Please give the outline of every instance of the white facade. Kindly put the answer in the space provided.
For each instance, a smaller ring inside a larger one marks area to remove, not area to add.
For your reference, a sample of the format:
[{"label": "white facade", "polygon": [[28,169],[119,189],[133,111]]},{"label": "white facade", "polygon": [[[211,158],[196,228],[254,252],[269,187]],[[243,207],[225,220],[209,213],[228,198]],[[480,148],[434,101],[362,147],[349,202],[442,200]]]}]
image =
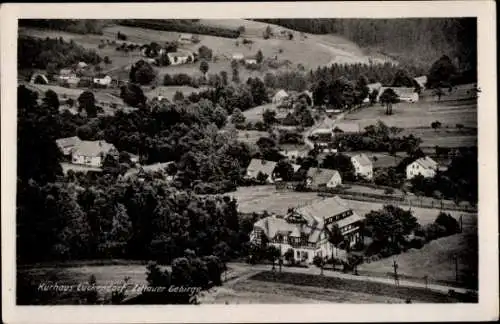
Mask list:
[{"label": "white facade", "polygon": [[327,188],[334,188],[342,184],[342,180],[340,174],[338,172],[328,181],[327,186]]},{"label": "white facade", "polygon": [[370,180],[373,178],[373,164],[369,160],[368,163],[364,160],[365,158],[358,155],[356,156],[351,157],[351,161],[353,165],[355,170],[355,174],[364,178]]},{"label": "white facade", "polygon": [[235,53],[232,55],[232,59],[235,60],[239,61],[244,59],[244,55],[240,53]]},{"label": "white facade", "polygon": [[406,167],[406,175],[407,179],[411,179],[418,175],[422,175],[425,178],[431,178],[435,176],[437,171],[438,167],[437,163],[431,160],[431,159],[427,157],[425,158],[419,159],[413,162]]},{"label": "white facade", "polygon": [[257,64],[257,60],[255,59],[245,59],[245,63],[248,64],[253,64],[251,65],[256,64]]},{"label": "white facade", "polygon": [[101,156],[87,156],[79,154],[75,152],[75,153],[72,154],[72,162],[73,164],[77,164],[86,165],[94,167],[101,167],[102,165],[103,160]]},{"label": "white facade", "polygon": [[413,94],[409,94],[401,95],[400,97],[400,101],[405,102],[412,103],[417,102],[419,101],[419,97],[418,93],[411,93]]},{"label": "white facade", "polygon": [[184,64],[188,63],[189,58],[191,58],[192,63],[194,60],[194,58],[192,54],[186,53],[181,53],[183,54],[177,53],[167,53],[167,55],[169,59],[171,65],[177,65]]},{"label": "white facade", "polygon": [[96,85],[97,84],[104,86],[109,86],[111,84],[112,80],[113,79],[109,76],[106,76],[102,78],[94,78],[93,81]]}]

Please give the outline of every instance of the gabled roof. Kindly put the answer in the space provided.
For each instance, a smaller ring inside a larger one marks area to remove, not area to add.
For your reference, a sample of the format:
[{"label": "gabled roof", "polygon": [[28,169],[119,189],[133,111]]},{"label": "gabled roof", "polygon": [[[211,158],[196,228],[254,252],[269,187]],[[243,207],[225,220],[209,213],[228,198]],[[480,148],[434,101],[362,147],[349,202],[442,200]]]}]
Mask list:
[{"label": "gabled roof", "polygon": [[342,219],[334,223],[340,228],[341,228],[345,226],[356,222],[364,219],[365,218],[353,212],[353,214],[352,215]]},{"label": "gabled roof", "polygon": [[300,165],[296,164],[292,164],[292,167],[295,173],[296,172],[302,167]]},{"label": "gabled roof", "polygon": [[427,169],[436,169],[438,165],[438,163],[429,157],[425,156],[427,157],[417,159],[412,163],[416,163],[419,164],[422,168]]},{"label": "gabled roof", "polygon": [[73,153],[77,155],[89,156],[93,157],[108,153],[112,150],[115,149],[114,145],[101,140],[102,141],[81,141],[75,145],[74,150],[73,148]]},{"label": "gabled roof", "polygon": [[319,168],[309,168],[307,175],[308,178],[311,178],[312,185],[325,185],[335,176],[340,176],[339,172],[336,170],[327,169]]},{"label": "gabled roof", "polygon": [[371,161],[366,154],[362,153],[351,157],[351,159],[353,159],[357,161],[361,166],[372,166],[372,162]]},{"label": "gabled roof", "polygon": [[340,214],[347,211],[351,210],[346,202],[337,196],[333,196],[335,197],[331,197],[315,201],[312,203],[302,207],[295,209],[295,212],[307,218],[316,218],[322,221],[326,218],[331,216]]},{"label": "gabled roof", "polygon": [[56,140],[56,144],[61,148],[66,148],[73,147],[78,144],[81,140],[76,136],[72,136],[74,137],[61,138]]},{"label": "gabled roof", "polygon": [[175,163],[175,162],[170,161],[172,162],[158,163],[157,163],[149,165],[144,165],[139,168],[134,168],[127,171],[123,176],[125,179],[137,174],[141,172],[160,172],[165,170],[170,164]]},{"label": "gabled roof", "polygon": [[273,173],[275,168],[276,168],[277,162],[258,159],[252,159],[248,167],[247,166],[247,171],[250,172],[257,174],[260,172],[269,176],[272,176]]},{"label": "gabled roof", "polygon": [[279,98],[283,98],[288,97],[288,93],[285,90],[281,89],[278,91],[277,91],[275,95],[274,96],[274,97]]},{"label": "gabled roof", "polygon": [[427,83],[427,76],[424,75],[424,76],[415,77],[414,79],[421,87],[425,87],[425,86]]}]

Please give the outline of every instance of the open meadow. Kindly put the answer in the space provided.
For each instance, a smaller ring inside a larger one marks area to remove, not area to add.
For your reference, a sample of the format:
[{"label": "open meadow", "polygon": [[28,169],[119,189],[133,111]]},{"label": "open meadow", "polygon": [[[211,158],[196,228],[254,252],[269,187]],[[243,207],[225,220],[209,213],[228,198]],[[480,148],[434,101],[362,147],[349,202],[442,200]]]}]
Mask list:
[{"label": "open meadow", "polygon": [[[229,194],[237,199],[239,212],[246,213],[269,211],[268,212],[282,215],[286,213],[288,208],[295,207],[304,206],[322,198],[316,193],[312,192],[286,192],[276,190],[275,186],[255,186],[251,187],[239,187],[237,191]],[[373,210],[378,210],[382,208],[384,204],[376,202],[369,202],[343,199],[359,215],[363,216]],[[413,214],[421,225],[433,223],[440,211],[439,209],[412,207]],[[464,227],[469,226],[476,226],[477,220],[477,214],[445,210],[445,211],[458,219],[462,214]],[[409,209],[409,206],[400,206],[404,209]]]},{"label": "open meadow", "polygon": [[[455,259],[457,256],[458,273],[460,285],[463,285],[469,272],[477,272],[478,252],[478,245],[477,228],[473,227],[464,227],[464,232],[434,240],[425,245],[420,249],[412,249],[394,257],[398,265],[398,271],[401,275],[422,280],[427,275],[429,280],[446,283],[456,284]],[[367,272],[384,275],[393,273],[393,258],[388,258],[373,262],[362,264],[359,269],[361,274]]]}]

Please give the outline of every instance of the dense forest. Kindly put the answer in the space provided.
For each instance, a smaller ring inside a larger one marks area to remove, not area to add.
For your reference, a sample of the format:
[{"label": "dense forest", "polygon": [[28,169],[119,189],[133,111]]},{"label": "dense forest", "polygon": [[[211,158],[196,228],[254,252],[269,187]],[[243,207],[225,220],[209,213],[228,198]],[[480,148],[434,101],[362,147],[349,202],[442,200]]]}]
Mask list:
[{"label": "dense forest", "polygon": [[26,36],[20,36],[18,39],[18,68],[31,68],[46,69],[49,75],[58,72],[57,69],[66,68],[81,61],[91,64],[96,64],[102,61],[101,57],[94,51],[86,49],[72,41],[68,42],[60,38],[50,38],[42,39]]},{"label": "dense forest", "polygon": [[81,34],[102,34],[102,30],[105,25],[107,21],[106,20],[84,19],[19,19],[19,26],[24,27],[32,27],[56,30],[76,33]]},{"label": "dense forest", "polygon": [[[150,147],[149,154],[160,154],[157,159],[178,160],[179,185],[173,185],[159,179],[149,178],[142,182],[137,180],[117,181],[116,174],[107,171],[96,179],[76,174],[63,177],[60,163],[62,156],[54,142],[64,134],[74,136],[77,131],[67,114],[57,114],[58,101],[49,99],[53,96],[48,94],[39,105],[36,94],[21,86],[18,90],[18,172],[17,211],[18,257],[21,262],[37,261],[42,256],[48,259],[78,259],[108,257],[139,258],[152,258],[167,263],[182,255],[187,248],[195,250],[198,255],[223,254],[237,255],[242,249],[252,225],[243,228],[238,219],[236,201],[227,197],[197,196],[191,189],[204,178],[207,183],[215,183],[219,180],[236,181],[241,175],[239,166],[249,162],[249,155],[245,146],[223,134],[218,135],[217,127],[209,123],[210,116],[202,116],[199,104],[181,108],[153,108],[153,113],[146,110],[128,115],[120,114],[116,117],[89,119],[88,130],[92,136],[106,139],[122,150],[133,151],[134,145]],[[106,160],[104,168],[111,170],[114,162]],[[118,168],[121,161],[115,161]]]},{"label": "dense forest", "polygon": [[299,31],[317,34],[335,34],[343,36],[356,43],[363,48],[379,50],[389,55],[394,55],[397,60],[402,62],[409,61],[429,67],[430,62],[434,61],[444,54],[457,60],[456,65],[462,70],[476,69],[477,53],[477,22],[475,18],[409,18],[407,19],[257,19],[257,20],[279,25]]}]

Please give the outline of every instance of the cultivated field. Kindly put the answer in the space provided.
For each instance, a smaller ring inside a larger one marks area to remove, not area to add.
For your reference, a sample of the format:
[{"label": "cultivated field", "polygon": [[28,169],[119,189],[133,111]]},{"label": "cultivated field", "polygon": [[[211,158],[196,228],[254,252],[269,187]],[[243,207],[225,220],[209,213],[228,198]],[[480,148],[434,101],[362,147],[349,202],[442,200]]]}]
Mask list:
[{"label": "cultivated field", "polygon": [[446,128],[435,129],[429,128],[419,128],[405,129],[400,135],[402,136],[411,134],[422,139],[421,147],[433,147],[437,146],[444,147],[476,146],[477,146],[477,128],[458,129],[453,125],[442,125]]},{"label": "cultivated field", "polygon": [[[400,274],[423,279],[424,276],[428,276],[429,280],[440,281],[455,283],[456,279],[454,256],[458,256],[458,268],[460,281],[462,280],[468,271],[475,271],[477,274],[477,263],[472,262],[478,258],[478,241],[476,229],[472,228],[466,228],[464,233],[453,235],[435,240],[427,244],[421,250],[412,249],[395,257],[399,266],[398,270]],[[382,260],[370,263],[366,263],[360,266],[360,272],[366,271],[384,274],[388,274],[394,272],[392,258],[382,259]]]},{"label": "cultivated field", "polygon": [[[270,213],[285,214],[290,207],[296,207],[305,205],[322,198],[315,193],[311,192],[281,192],[276,190],[274,186],[255,186],[253,187],[241,187],[231,195],[237,199],[239,211],[244,213],[261,212],[266,210]],[[358,214],[363,216],[373,210],[378,210],[383,207],[383,203],[368,202],[353,200],[345,200],[352,209]],[[423,225],[434,222],[439,212],[439,209],[412,207],[413,214],[417,218],[419,223]],[[462,214],[464,227],[471,226],[476,226],[477,220],[477,214],[454,211],[446,211],[456,218],[459,218]],[[404,209],[408,209],[408,206],[400,206]]]}]

